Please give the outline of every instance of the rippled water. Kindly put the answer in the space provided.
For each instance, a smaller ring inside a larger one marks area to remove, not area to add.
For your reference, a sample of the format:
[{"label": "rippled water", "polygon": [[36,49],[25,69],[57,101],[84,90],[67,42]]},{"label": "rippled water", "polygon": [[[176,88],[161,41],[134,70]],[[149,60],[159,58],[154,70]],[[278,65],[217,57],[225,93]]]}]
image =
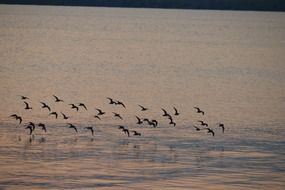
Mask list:
[{"label": "rippled water", "polygon": [[[0,107],[0,189],[200,189],[285,189],[285,141],[284,136],[285,90],[285,36],[285,13],[213,11],[101,8],[18,6],[0,5],[0,53],[1,57],[0,72],[0,94],[2,99]],[[40,108],[40,100],[48,103],[53,111],[63,112],[72,117],[67,121],[78,126],[78,134],[67,127],[66,121],[48,116],[48,111]],[[157,128],[136,125],[135,115],[158,120],[159,124]],[[162,114],[161,107],[173,114],[173,105],[182,113],[174,117],[177,127],[170,126]],[[36,127],[35,134],[30,136],[24,125],[31,121],[37,123],[42,122],[47,125],[47,134]],[[201,119],[206,121],[215,132],[215,138],[205,131],[194,131],[193,124],[198,126]],[[129,129],[138,131],[143,135],[127,137],[116,125],[126,125]],[[69,103],[85,102],[88,109],[77,112],[70,109]],[[108,104],[106,97],[112,97],[125,103],[126,109]],[[24,104],[19,95],[28,96],[33,110],[29,111],[24,110]],[[107,112],[100,122],[93,117],[97,112],[94,108],[100,108]],[[13,112],[23,117],[23,124],[19,126],[10,116]],[[207,113],[203,116],[195,113],[194,106],[199,106]],[[53,93],[66,101],[63,103],[54,103]],[[84,127],[93,126],[95,130],[94,138]],[[112,112],[120,113],[124,120],[113,119]],[[222,121],[226,127],[224,135],[218,125]],[[148,107],[149,111],[141,112],[138,104]]]}]

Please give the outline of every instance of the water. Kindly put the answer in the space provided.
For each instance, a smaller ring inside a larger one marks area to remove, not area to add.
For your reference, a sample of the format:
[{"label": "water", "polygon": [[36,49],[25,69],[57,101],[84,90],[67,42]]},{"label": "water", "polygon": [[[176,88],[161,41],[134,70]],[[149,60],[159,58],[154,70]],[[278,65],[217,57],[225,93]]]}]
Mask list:
[{"label": "water", "polygon": [[[0,73],[0,94],[2,99],[0,107],[0,189],[192,189],[285,189],[285,142],[284,138],[285,88],[285,36],[285,13],[142,9],[18,6],[0,5],[0,52],[1,56]],[[37,123],[42,122],[47,125],[47,134],[37,128],[33,136],[9,116],[14,113],[22,115],[24,125],[30,121]],[[48,115],[48,111],[40,108],[40,101],[47,102],[53,111],[63,112],[72,117],[68,121],[78,126],[79,133],[75,134],[61,117],[57,120]],[[163,108],[173,114],[173,105],[182,113],[174,118],[177,124],[175,128],[168,124],[168,120],[161,116]],[[158,120],[159,124],[157,128],[136,125],[135,115]],[[205,120],[215,132],[215,138],[205,131],[194,131],[193,124],[199,126],[199,119]],[[128,137],[116,127],[121,124],[143,133],[141,137],[132,136]],[[89,110],[76,112],[70,109],[69,103],[84,102]],[[125,103],[127,108],[109,105],[106,97],[112,97]],[[33,111],[26,111],[19,95],[28,96]],[[100,108],[107,112],[100,122],[93,117],[97,112],[94,108]],[[199,106],[207,113],[203,116],[195,113],[194,106]],[[53,93],[66,101],[63,103],[54,103]],[[84,127],[92,125],[95,129],[94,138]],[[123,120],[114,119],[111,112],[118,112],[123,116]],[[146,112],[141,112],[137,104],[142,104],[150,109]],[[222,121],[226,127],[225,133],[216,125]]]}]

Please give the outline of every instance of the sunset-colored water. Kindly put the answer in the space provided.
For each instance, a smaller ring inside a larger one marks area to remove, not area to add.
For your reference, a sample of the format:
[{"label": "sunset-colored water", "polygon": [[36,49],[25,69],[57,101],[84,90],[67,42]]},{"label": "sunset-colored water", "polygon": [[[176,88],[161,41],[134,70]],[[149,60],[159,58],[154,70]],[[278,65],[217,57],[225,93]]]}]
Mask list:
[{"label": "sunset-colored water", "polygon": [[[16,6],[0,5],[0,53],[1,57],[0,70],[0,189],[142,189],[284,189],[285,185],[285,23],[285,13],[259,12],[141,9],[34,6]],[[37,128],[31,136],[25,126],[28,122],[45,123],[47,127],[47,133]],[[46,102],[53,111],[66,113],[71,119],[63,120],[60,113],[58,120],[49,114],[49,110],[41,108],[41,101]],[[154,128],[144,124],[140,126],[136,124],[136,115],[142,118],[157,119],[158,127]],[[204,120],[215,133],[214,137],[205,130],[195,131],[193,124],[201,128],[198,120]],[[122,124],[132,130],[137,130],[142,136],[126,136],[117,126]],[[168,124],[168,119],[162,116],[162,108],[166,109],[173,117],[177,127]],[[78,112],[71,109],[70,103],[78,104],[80,101],[86,104],[88,111],[81,108]],[[110,105],[107,96],[122,101],[127,107]],[[20,95],[29,96],[28,102],[34,109],[26,110]],[[101,109],[107,113],[99,120],[93,117],[98,113],[95,108]],[[23,124],[19,125],[17,121],[10,117],[12,113],[23,117]],[[205,116],[195,112],[195,105],[205,111]],[[93,126],[95,132],[94,137],[84,127]],[[66,124],[71,123],[78,127],[78,134]],[[124,120],[114,118],[112,112],[120,113]],[[56,103],[52,95],[56,95],[65,101]],[[139,104],[150,109],[144,112],[140,111]],[[225,126],[225,134],[218,125],[221,121]],[[174,106],[179,110],[180,115],[174,116]]]}]

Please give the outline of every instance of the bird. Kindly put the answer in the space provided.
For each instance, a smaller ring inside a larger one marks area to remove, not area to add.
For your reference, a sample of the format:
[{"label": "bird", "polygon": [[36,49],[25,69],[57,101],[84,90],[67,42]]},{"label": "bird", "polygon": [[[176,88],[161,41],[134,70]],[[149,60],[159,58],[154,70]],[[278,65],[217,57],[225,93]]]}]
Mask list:
[{"label": "bird", "polygon": [[156,124],[148,119],[149,118],[144,118],[143,121],[146,121],[148,125],[153,126],[155,129],[156,125]]},{"label": "bird", "polygon": [[121,125],[120,126],[119,124],[118,129],[125,129],[125,127]]},{"label": "bird", "polygon": [[124,107],[125,109],[126,107],[123,102],[119,101],[118,101],[114,104],[119,105],[120,105]]},{"label": "bird", "polygon": [[145,111],[149,109],[141,105],[137,105],[141,108],[141,111]]},{"label": "bird", "polygon": [[57,112],[52,112],[48,114],[51,115],[55,115],[56,120],[58,116]]},{"label": "bird", "polygon": [[85,129],[87,129],[91,131],[92,135],[93,136],[94,136],[94,132],[93,127],[85,127]]},{"label": "bird", "polygon": [[142,120],[137,116],[136,115],[137,120],[138,120],[136,124],[143,124]]},{"label": "bird", "polygon": [[169,123],[171,125],[172,124],[175,128],[176,124],[173,120],[172,121],[171,119]]},{"label": "bird", "polygon": [[172,108],[175,110],[175,114],[174,115],[178,116],[180,114],[176,108],[174,107]]},{"label": "bird", "polygon": [[97,115],[94,116],[94,117],[100,120],[102,119]]},{"label": "bird", "polygon": [[41,130],[45,130],[43,131],[47,132],[46,129],[45,124],[41,123],[40,123],[37,125],[43,129]]},{"label": "bird", "polygon": [[206,133],[212,133],[212,136],[215,136],[215,134],[213,130],[209,128],[205,128],[209,131]]},{"label": "bird", "polygon": [[107,112],[104,112],[100,109],[97,108],[96,111],[97,109],[98,113],[97,115],[103,115]]},{"label": "bird", "polygon": [[71,118],[65,115],[65,114],[61,112],[61,113],[63,117],[63,119],[67,120],[67,119]]},{"label": "bird", "polygon": [[58,98],[57,96],[53,95],[54,99],[55,97],[55,102],[65,102],[63,100]]},{"label": "bird", "polygon": [[155,124],[155,127],[157,127],[158,123],[158,121],[154,119],[152,119],[151,122]]},{"label": "bird", "polygon": [[24,96],[20,95],[22,96],[20,96],[22,100],[30,99],[28,97]]},{"label": "bird", "polygon": [[224,133],[225,128],[223,123],[219,123],[219,126],[217,126],[222,128],[222,132]]},{"label": "bird", "polygon": [[166,110],[162,108],[161,108],[164,113],[162,116],[170,116],[170,114],[168,114]]},{"label": "bird", "polygon": [[76,105],[75,107],[75,104],[68,104],[72,106],[71,109],[76,109],[77,112],[79,109]]},{"label": "bird", "polygon": [[31,135],[34,129],[33,128],[31,125],[29,125],[24,129],[29,129],[30,131],[29,135]]},{"label": "bird", "polygon": [[108,98],[110,102],[108,103],[111,104],[116,104],[116,102],[111,98],[107,97],[107,100]]},{"label": "bird", "polygon": [[28,103],[25,101],[24,102],[26,106],[25,109],[28,110],[33,108],[31,107],[30,107]]},{"label": "bird", "polygon": [[132,134],[135,136],[141,136],[141,133],[138,132],[134,130],[130,131],[134,133]]},{"label": "bird", "polygon": [[85,110],[87,110],[87,108],[84,103],[80,103],[77,105],[85,108]]},{"label": "bird", "polygon": [[113,112],[112,112],[114,115],[114,117],[117,117],[121,119],[122,121],[123,119],[120,114]]},{"label": "bird", "polygon": [[207,126],[208,128],[208,124],[201,120],[198,120],[198,123],[199,121],[202,126]]},{"label": "bird", "polygon": [[194,125],[192,126],[197,130],[195,131],[200,131],[201,129]]},{"label": "bird", "polygon": [[17,114],[13,114],[9,116],[12,117],[16,119],[17,120],[19,120],[19,124],[23,123],[22,122],[22,117],[18,116]]},{"label": "bird", "polygon": [[202,111],[199,107],[193,107],[196,109],[196,113],[202,113],[203,116],[205,113],[206,112]]},{"label": "bird", "polygon": [[39,102],[42,104],[42,108],[46,108],[50,111],[51,111],[50,107],[45,103],[43,102]]},{"label": "bird", "polygon": [[78,132],[76,126],[72,125],[74,124],[68,123],[69,127],[69,128],[73,128],[74,129],[77,134]]},{"label": "bird", "polygon": [[121,130],[123,131],[123,132],[128,135],[128,138],[130,136],[129,131],[129,130],[125,128]]},{"label": "bird", "polygon": [[29,122],[27,126],[31,126],[33,131],[34,129],[35,131],[35,124],[33,122]]}]

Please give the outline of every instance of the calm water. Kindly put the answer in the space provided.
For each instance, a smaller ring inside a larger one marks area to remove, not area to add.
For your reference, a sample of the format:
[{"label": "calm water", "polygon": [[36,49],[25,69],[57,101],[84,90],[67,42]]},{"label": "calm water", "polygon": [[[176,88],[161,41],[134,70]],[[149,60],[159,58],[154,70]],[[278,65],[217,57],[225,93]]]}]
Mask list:
[{"label": "calm water", "polygon": [[[285,185],[285,46],[285,13],[175,10],[91,8],[69,7],[12,6],[0,5],[0,77],[1,81],[0,88],[1,103],[0,108],[0,189],[180,189],[284,189]],[[79,133],[75,134],[61,117],[57,120],[48,115],[48,111],[40,108],[40,100],[48,103],[53,111],[63,112],[72,117],[68,121],[78,126]],[[47,134],[37,128],[33,137],[23,127],[30,121],[37,123],[42,122],[47,125]],[[157,128],[136,125],[135,115],[158,120],[159,124]],[[162,114],[161,107],[173,114],[173,105],[182,113],[174,117],[177,127],[170,126]],[[141,137],[127,137],[116,127],[121,124],[143,133]],[[214,138],[204,130],[196,132],[192,124],[199,126],[199,119],[206,121],[216,134]],[[70,109],[69,103],[85,102],[89,110],[76,112]],[[108,104],[106,97],[112,97],[125,103],[126,109]],[[26,111],[19,95],[28,96],[33,111]],[[94,108],[100,108],[107,112],[100,122],[93,117],[97,112]],[[19,126],[9,115],[15,113],[23,117],[23,124]],[[199,106],[207,113],[203,116],[195,113],[194,106]],[[63,103],[54,103],[53,93],[66,101]],[[123,116],[123,120],[114,119],[111,112],[118,112]],[[95,130],[94,138],[84,127],[93,126]],[[147,112],[140,112],[138,103],[150,108]],[[225,133],[216,125],[222,121],[226,127]]]}]

